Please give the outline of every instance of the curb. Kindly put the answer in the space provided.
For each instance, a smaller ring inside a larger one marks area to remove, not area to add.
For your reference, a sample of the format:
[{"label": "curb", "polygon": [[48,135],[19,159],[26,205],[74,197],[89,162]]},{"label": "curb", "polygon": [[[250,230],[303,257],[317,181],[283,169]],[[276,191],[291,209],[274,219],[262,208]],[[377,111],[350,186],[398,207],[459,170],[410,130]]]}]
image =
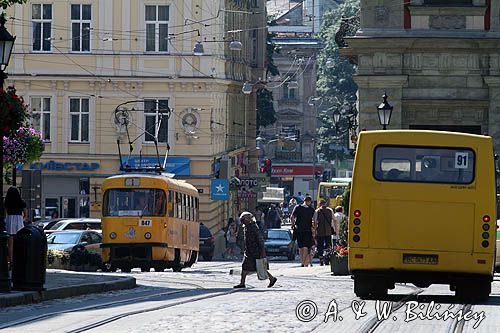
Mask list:
[{"label": "curb", "polygon": [[51,289],[39,292],[35,291],[21,292],[10,295],[2,295],[0,298],[0,308],[20,305],[40,302],[48,300],[64,298],[96,293],[100,293],[115,290],[131,289],[136,287],[136,279],[132,277],[126,277],[113,281],[87,284],[83,284]]}]

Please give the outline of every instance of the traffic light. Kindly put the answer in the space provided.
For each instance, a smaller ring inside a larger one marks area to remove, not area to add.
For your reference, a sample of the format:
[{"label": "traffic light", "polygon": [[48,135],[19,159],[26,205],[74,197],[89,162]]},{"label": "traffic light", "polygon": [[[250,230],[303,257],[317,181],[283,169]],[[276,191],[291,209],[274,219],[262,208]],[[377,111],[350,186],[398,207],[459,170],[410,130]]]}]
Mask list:
[{"label": "traffic light", "polygon": [[265,172],[269,178],[272,174],[272,161],[270,159],[266,159],[264,162],[264,168]]},{"label": "traffic light", "polygon": [[260,173],[265,173],[266,171],[264,166],[261,166],[260,169]]},{"label": "traffic light", "polygon": [[324,182],[328,182],[329,176],[328,178],[329,171],[325,171],[327,170],[323,171],[322,177],[322,181]]}]

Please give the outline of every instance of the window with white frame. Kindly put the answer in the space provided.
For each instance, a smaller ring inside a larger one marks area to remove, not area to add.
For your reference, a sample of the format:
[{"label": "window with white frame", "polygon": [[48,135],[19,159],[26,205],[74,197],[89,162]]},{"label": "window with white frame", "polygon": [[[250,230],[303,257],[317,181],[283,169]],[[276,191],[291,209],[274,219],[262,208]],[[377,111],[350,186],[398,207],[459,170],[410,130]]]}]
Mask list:
[{"label": "window with white frame", "polygon": [[70,98],[70,116],[71,126],[70,141],[77,142],[89,142],[89,98]]},{"label": "window with white frame", "polygon": [[51,97],[31,97],[30,102],[30,106],[32,113],[32,119],[31,123],[34,128],[41,133],[42,138],[47,141],[50,141],[50,124],[51,102]]},{"label": "window with white frame", "polygon": [[71,18],[72,40],[72,51],[77,52],[90,52],[91,21],[91,5],[83,4],[71,4]]},{"label": "window with white frame", "polygon": [[32,4],[32,51],[51,52],[51,40],[52,8],[52,4]]},{"label": "window with white frame", "polygon": [[146,40],[146,52],[168,52],[168,33],[169,11],[169,6],[161,5],[146,5],[145,8]]},{"label": "window with white frame", "polygon": [[168,103],[168,99],[146,99],[144,102],[145,128],[146,132],[145,139],[146,142],[154,142],[154,137],[157,135],[158,142],[164,143],[168,142],[168,110],[169,112]]},{"label": "window with white frame", "polygon": [[289,83],[285,83],[283,87],[284,99],[296,99],[296,88],[291,88],[289,87]]}]

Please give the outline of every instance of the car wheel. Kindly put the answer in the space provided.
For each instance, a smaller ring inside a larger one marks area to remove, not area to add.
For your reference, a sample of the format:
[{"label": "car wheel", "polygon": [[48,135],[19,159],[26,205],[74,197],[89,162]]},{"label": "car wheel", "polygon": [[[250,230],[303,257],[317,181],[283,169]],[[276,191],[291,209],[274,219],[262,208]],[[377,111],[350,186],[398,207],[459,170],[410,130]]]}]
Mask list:
[{"label": "car wheel", "polygon": [[294,261],[296,256],[294,252],[292,251],[293,252],[288,255],[288,260],[293,261]]},{"label": "car wheel", "polygon": [[141,272],[149,272],[150,271],[150,267],[141,267]]},{"label": "car wheel", "polygon": [[182,268],[182,266],[177,266],[172,268],[174,272],[181,272]]},{"label": "car wheel", "polygon": [[211,261],[212,259],[212,255],[203,255],[203,259],[206,261]]}]

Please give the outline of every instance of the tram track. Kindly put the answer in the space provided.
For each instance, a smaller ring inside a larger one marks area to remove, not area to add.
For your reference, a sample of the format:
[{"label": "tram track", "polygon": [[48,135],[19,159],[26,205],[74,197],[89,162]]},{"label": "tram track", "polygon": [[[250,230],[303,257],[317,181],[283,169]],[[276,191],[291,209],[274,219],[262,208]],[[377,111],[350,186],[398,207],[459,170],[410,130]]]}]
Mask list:
[{"label": "tram track", "polygon": [[[212,289],[205,287],[194,279],[184,279],[180,281],[173,278],[153,279],[142,279],[143,282],[152,282],[187,286],[188,288],[172,290],[165,292],[139,296],[97,304],[78,307],[66,310],[55,311],[0,324],[0,330],[10,328],[35,322],[50,319],[60,315],[76,313],[82,311],[88,311],[104,309],[119,306],[133,305],[139,302],[145,302],[152,301],[167,297],[167,299],[159,300],[161,302],[169,302],[165,304],[143,309],[137,310],[133,310],[108,317],[93,323],[88,324],[67,332],[82,332],[105,325],[109,323],[132,315],[150,312],[177,306],[184,304],[244,291],[240,289],[230,289],[226,291],[200,296],[200,291],[204,290],[206,291]],[[168,297],[176,295],[195,293],[187,299],[171,302],[173,299]],[[229,281],[211,280],[215,283],[226,284],[232,285]],[[248,285],[248,290],[255,287]]]},{"label": "tram track", "polygon": [[[413,290],[405,295],[403,298],[393,305],[392,310],[389,315],[393,314],[395,312],[403,306],[408,299],[416,296],[424,291],[423,289],[409,285],[396,283],[396,285],[403,287],[409,288]],[[376,332],[375,331],[383,321],[378,320],[377,316],[373,315],[363,322],[363,324],[355,332],[369,333],[367,332]],[[321,322],[312,329],[311,332],[324,331],[325,322]],[[344,312],[352,309],[352,304],[339,309],[337,313],[338,317]],[[353,301],[365,302],[365,301],[357,297]]]}]

